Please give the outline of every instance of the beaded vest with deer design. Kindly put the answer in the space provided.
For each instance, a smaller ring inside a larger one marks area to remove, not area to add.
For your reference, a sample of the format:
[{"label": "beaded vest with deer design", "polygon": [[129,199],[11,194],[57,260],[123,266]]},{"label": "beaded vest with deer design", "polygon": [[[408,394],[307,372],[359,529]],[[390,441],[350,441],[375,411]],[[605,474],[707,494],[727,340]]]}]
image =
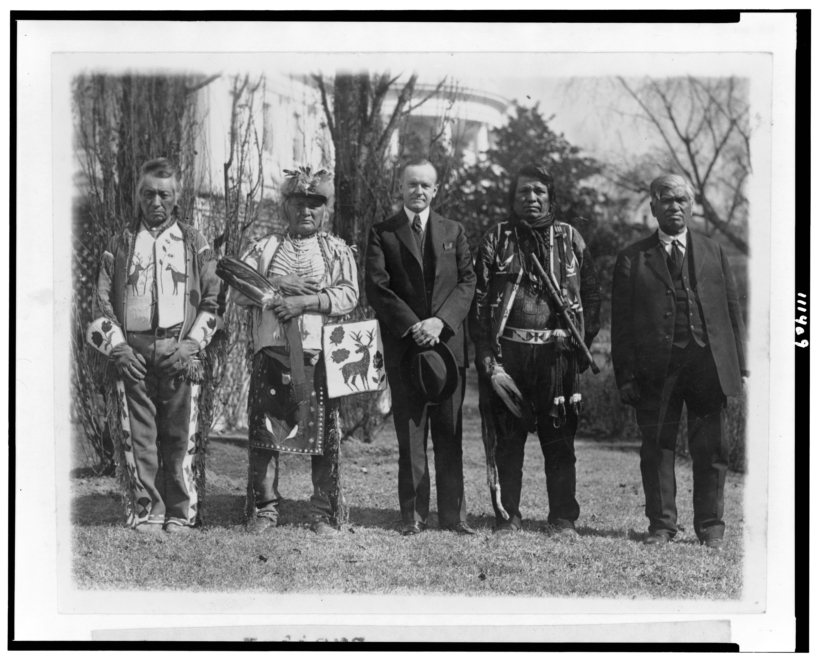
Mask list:
[{"label": "beaded vest with deer design", "polygon": [[142,223],[135,239],[128,271],[126,294],[127,327],[129,331],[146,331],[157,327],[168,328],[184,322],[187,287],[187,279],[184,238],[178,223],[174,222],[155,236]]}]

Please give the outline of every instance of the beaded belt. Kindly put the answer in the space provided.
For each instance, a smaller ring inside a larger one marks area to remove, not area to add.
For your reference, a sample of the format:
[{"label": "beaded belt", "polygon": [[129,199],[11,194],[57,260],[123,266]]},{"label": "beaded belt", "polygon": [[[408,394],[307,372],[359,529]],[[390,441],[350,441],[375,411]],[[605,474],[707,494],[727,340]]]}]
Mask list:
[{"label": "beaded belt", "polygon": [[553,342],[556,337],[566,337],[570,336],[568,331],[560,329],[552,330],[540,330],[511,328],[507,326],[503,331],[501,338],[521,343],[532,344],[544,344]]},{"label": "beaded belt", "polygon": [[130,334],[153,336],[157,338],[179,338],[183,324],[178,324],[169,328],[157,328],[152,330],[138,331],[130,331]]}]

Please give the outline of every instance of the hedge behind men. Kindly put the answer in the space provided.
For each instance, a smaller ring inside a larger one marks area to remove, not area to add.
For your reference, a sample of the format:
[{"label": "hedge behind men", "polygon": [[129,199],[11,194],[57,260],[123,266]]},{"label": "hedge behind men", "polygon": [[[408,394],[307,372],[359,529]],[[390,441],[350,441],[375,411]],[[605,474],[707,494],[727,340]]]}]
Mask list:
[{"label": "hedge behind men", "polygon": [[95,323],[103,318],[102,329],[118,326],[126,339],[109,353],[125,387],[129,424],[123,445],[126,452],[133,452],[133,469],[129,474],[132,527],[141,532],[186,533],[197,521],[197,488],[191,467],[197,450],[195,443],[196,398],[203,371],[199,355],[215,334],[225,303],[208,243],[198,230],[177,220],[178,184],[174,165],[162,158],[144,163],[137,189],[140,215],[131,226],[112,239],[101,260],[94,303]]},{"label": "hedge behind men", "polygon": [[701,543],[716,550],[722,549],[725,524],[723,520],[724,485],[728,463],[728,449],[724,429],[725,397],[740,395],[743,377],[747,375],[744,353],[744,324],[733,278],[725,252],[717,242],[688,230],[695,195],[687,181],[678,175],[660,175],[650,184],[651,210],[659,225],[659,231],[620,252],[614,269],[612,303],[612,354],[617,384],[623,402],[635,407],[642,437],[641,468],[649,528],[648,544],[662,544],[677,534],[676,487],[674,468],[676,441],[683,402],[688,407],[688,447],[693,461],[694,530]]},{"label": "hedge behind men", "polygon": [[[467,526],[462,463],[462,408],[464,379],[467,356],[463,324],[473,296],[475,279],[470,251],[462,224],[441,217],[429,207],[438,189],[437,174],[432,164],[424,159],[407,163],[400,179],[404,207],[398,214],[372,227],[369,236],[366,259],[366,292],[381,327],[387,373],[392,393],[392,408],[399,448],[398,490],[404,535],[417,534],[425,528],[429,511],[430,479],[426,454],[427,435],[430,425],[435,457],[439,526],[463,534],[475,533]],[[419,372],[427,367],[427,376],[440,375],[446,382],[439,387],[440,399],[432,403],[416,384],[423,385]],[[401,376],[401,361],[411,361],[416,378]]]}]

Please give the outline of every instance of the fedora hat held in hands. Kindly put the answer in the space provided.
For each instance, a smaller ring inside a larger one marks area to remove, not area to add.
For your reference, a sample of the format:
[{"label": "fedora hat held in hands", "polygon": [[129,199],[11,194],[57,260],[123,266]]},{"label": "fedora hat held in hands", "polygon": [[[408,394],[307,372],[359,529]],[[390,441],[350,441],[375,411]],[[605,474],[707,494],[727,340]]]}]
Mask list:
[{"label": "fedora hat held in hands", "polygon": [[446,344],[440,342],[430,347],[422,347],[415,344],[408,347],[401,358],[399,367],[401,378],[405,388],[427,402],[435,404],[445,400],[451,396],[457,387],[458,377],[457,365],[454,355]]}]

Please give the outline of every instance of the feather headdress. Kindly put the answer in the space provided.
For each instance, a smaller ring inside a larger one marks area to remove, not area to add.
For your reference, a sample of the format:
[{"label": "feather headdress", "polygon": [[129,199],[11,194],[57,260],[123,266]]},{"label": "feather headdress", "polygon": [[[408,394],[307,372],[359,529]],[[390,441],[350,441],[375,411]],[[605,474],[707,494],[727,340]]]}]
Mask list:
[{"label": "feather headdress", "polygon": [[319,197],[326,201],[332,198],[334,193],[333,176],[328,170],[322,168],[315,171],[309,166],[300,166],[294,170],[283,169],[286,178],[282,187],[282,195],[286,198],[292,196]]}]

